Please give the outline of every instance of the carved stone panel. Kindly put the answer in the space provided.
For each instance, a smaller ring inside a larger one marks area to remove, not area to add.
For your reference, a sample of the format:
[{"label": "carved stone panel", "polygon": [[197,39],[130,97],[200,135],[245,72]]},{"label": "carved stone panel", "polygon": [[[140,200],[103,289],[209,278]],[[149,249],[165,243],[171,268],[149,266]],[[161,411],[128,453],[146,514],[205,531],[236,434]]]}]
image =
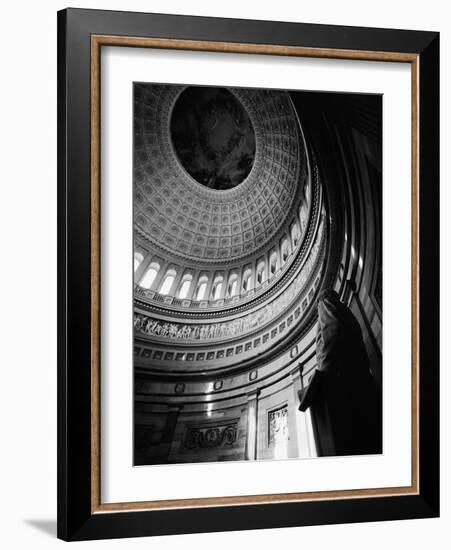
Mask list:
[{"label": "carved stone panel", "polygon": [[231,446],[236,442],[238,421],[221,425],[215,425],[211,426],[207,425],[201,426],[191,426],[186,429],[183,445],[185,449],[192,450],[200,448],[210,448],[222,446]]},{"label": "carved stone panel", "polygon": [[268,413],[268,446],[276,446],[281,443],[288,441],[289,437],[288,422],[288,408],[286,405]]}]

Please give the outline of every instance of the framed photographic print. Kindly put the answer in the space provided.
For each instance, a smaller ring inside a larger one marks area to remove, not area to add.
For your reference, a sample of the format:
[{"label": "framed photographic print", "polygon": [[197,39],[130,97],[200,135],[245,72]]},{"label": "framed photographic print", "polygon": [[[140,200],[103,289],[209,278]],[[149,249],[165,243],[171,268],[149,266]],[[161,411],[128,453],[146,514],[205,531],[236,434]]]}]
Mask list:
[{"label": "framed photographic print", "polygon": [[73,540],[431,517],[439,514],[438,369],[438,158],[439,122],[438,101],[439,33],[70,9],[58,13],[59,229],[58,537]]}]

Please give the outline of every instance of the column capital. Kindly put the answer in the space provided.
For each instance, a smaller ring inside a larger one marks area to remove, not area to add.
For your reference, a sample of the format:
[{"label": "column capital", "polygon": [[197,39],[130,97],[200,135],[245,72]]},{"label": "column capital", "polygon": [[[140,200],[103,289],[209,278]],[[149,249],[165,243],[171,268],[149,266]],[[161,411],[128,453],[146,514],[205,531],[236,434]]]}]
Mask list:
[{"label": "column capital", "polygon": [[183,407],[183,404],[167,404],[167,411],[168,413],[171,412],[179,413]]},{"label": "column capital", "polygon": [[260,393],[260,389],[258,387],[257,389],[253,390],[252,391],[247,393],[247,397],[248,401],[251,401],[256,400]]},{"label": "column capital", "polygon": [[291,372],[290,373],[293,379],[300,378],[302,378],[302,376],[304,368],[304,363],[300,362],[291,370]]}]

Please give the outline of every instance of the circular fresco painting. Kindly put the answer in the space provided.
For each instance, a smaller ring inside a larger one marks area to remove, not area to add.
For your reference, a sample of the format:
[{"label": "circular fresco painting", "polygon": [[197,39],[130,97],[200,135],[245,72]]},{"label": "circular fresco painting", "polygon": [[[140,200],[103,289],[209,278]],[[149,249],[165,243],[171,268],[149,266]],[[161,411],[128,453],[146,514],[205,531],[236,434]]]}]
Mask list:
[{"label": "circular fresco painting", "polygon": [[255,158],[255,136],[251,121],[243,106],[231,92],[224,88],[188,87],[180,95],[175,104],[171,119],[171,134],[173,145],[179,160],[183,167],[197,182],[211,189],[224,190],[232,188],[243,182],[250,173]]}]

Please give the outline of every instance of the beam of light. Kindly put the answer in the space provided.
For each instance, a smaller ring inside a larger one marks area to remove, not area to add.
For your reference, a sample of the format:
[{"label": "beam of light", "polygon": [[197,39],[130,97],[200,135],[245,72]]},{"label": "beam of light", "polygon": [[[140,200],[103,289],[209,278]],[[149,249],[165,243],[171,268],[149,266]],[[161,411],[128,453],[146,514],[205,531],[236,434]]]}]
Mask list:
[{"label": "beam of light", "polygon": [[212,417],[212,413],[213,405],[211,401],[212,399],[212,393],[214,389],[214,383],[210,381],[207,387],[207,393],[206,400],[208,403],[206,412],[208,417]]},{"label": "beam of light", "polygon": [[280,440],[276,442],[274,449],[274,459],[278,460],[279,459],[284,459],[288,458],[288,439],[284,439],[286,440]]},{"label": "beam of light", "polygon": [[249,448],[248,453],[249,451],[249,457],[252,461],[255,457],[255,449],[256,427],[256,409],[254,403],[249,403],[248,408],[248,433],[247,437],[248,437]]}]

